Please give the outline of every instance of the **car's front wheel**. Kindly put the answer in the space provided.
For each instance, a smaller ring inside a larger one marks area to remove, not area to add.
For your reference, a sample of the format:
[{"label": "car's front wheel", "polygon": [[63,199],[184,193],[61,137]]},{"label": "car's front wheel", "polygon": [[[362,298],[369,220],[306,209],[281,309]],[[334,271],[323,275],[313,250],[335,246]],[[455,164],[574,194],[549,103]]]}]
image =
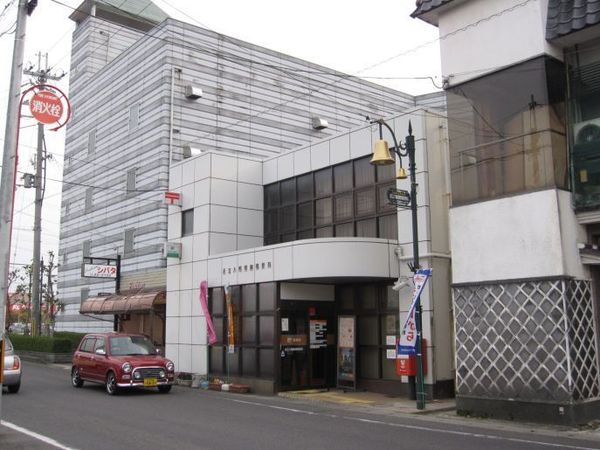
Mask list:
[{"label": "car's front wheel", "polygon": [[117,394],[118,390],[117,381],[116,383],[116,378],[113,372],[109,372],[106,378],[106,381],[105,385],[106,391],[109,395],[113,395]]},{"label": "car's front wheel", "polygon": [[158,391],[161,393],[165,393],[165,394],[170,392],[172,387],[171,385],[164,385],[162,386],[158,386]]},{"label": "car's front wheel", "polygon": [[79,371],[76,367],[72,368],[71,378],[72,386],[78,388],[82,387],[83,385],[83,381],[81,378]]}]

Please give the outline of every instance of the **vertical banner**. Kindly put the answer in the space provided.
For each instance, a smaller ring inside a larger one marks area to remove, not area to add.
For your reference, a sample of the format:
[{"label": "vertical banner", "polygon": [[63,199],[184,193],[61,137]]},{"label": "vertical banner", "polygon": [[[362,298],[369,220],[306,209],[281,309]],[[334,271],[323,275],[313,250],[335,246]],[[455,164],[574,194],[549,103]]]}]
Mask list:
[{"label": "vertical banner", "polygon": [[232,301],[232,294],[230,284],[224,285],[226,304],[227,313],[228,333],[227,331],[228,344],[227,348],[228,353],[235,353],[234,319],[234,315]]},{"label": "vertical banner", "polygon": [[413,277],[414,284],[413,297],[408,313],[407,318],[402,328],[401,334],[398,345],[397,356],[404,355],[416,355],[416,346],[417,334],[415,316],[415,311],[420,301],[420,297],[424,287],[428,279],[431,275],[433,269],[418,269]]},{"label": "vertical banner", "polygon": [[202,281],[200,285],[200,300],[202,309],[206,320],[207,326],[208,341],[209,345],[213,345],[217,342],[217,338],[212,319],[208,306],[207,299],[207,281]]}]

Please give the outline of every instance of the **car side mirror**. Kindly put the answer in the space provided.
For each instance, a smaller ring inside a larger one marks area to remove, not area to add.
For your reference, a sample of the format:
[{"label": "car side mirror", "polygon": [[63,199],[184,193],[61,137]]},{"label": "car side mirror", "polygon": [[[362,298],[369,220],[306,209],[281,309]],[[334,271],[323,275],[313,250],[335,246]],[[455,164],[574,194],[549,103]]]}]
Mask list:
[{"label": "car side mirror", "polygon": [[98,350],[97,348],[95,352],[97,355],[106,356],[106,351],[104,349],[100,348]]},{"label": "car side mirror", "polygon": [[159,348],[155,348],[155,354],[159,355],[161,354],[161,350]]}]

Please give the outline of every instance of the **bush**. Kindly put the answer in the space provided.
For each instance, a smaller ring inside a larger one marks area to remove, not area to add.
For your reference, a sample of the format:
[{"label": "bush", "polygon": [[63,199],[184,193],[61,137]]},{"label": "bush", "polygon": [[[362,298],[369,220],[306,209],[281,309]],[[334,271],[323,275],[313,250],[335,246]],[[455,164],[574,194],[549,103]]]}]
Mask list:
[{"label": "bush", "polygon": [[16,351],[29,351],[49,353],[72,353],[72,341],[68,339],[45,336],[34,337],[28,336],[11,334],[10,339]]},{"label": "bush", "polygon": [[82,333],[62,331],[63,332],[54,332],[53,338],[68,339],[71,343],[71,351],[74,352],[79,345],[82,339],[87,333]]}]

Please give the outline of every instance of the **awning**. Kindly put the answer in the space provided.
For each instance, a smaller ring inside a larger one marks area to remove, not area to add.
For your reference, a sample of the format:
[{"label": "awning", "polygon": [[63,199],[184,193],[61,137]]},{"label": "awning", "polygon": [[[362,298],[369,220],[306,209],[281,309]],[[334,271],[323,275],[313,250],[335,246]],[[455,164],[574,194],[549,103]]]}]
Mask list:
[{"label": "awning", "polygon": [[128,295],[126,294],[114,295],[95,297],[91,297],[83,301],[80,307],[80,314],[121,314],[135,312],[147,312],[152,310],[154,305],[166,304],[166,295],[165,291],[153,291]]}]

